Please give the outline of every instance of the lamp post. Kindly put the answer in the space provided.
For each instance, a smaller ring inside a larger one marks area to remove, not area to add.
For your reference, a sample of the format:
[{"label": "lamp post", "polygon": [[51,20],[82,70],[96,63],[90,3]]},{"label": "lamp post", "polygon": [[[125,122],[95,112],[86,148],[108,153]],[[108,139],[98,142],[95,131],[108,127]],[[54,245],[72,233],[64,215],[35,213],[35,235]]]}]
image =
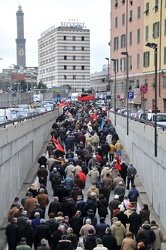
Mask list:
[{"label": "lamp post", "polygon": [[154,109],[155,117],[154,115],[155,121],[154,136],[154,147],[155,157],[157,157],[157,45],[156,43],[152,43],[148,42],[145,46],[146,46],[150,48],[154,49],[154,55],[155,71],[155,90]]},{"label": "lamp post", "polygon": [[114,69],[115,77],[114,90],[114,107],[115,121],[115,127],[116,125],[116,59],[111,58],[113,59],[110,60],[114,62]]},{"label": "lamp post", "polygon": [[111,84],[109,78],[110,78],[109,75],[110,77],[109,72],[109,58],[105,58],[108,62],[108,76],[107,74],[109,88],[110,90],[110,100],[109,105],[111,108],[111,85],[110,87]]},{"label": "lamp post", "polygon": [[126,56],[126,102],[127,116],[127,135],[129,135],[129,116],[128,101],[128,95],[129,81],[129,70],[128,72],[129,64],[128,66],[129,62],[129,57],[128,52],[121,52],[121,54]]}]

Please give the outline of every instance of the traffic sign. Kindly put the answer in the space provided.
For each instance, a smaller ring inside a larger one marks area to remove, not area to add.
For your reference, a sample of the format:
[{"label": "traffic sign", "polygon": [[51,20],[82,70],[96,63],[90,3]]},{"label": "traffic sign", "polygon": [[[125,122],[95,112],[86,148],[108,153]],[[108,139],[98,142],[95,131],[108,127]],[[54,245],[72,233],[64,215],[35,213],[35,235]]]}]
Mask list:
[{"label": "traffic sign", "polygon": [[141,85],[140,88],[140,93],[142,94],[146,94],[148,91],[148,87],[145,85]]},{"label": "traffic sign", "polygon": [[134,99],[134,92],[128,92],[128,99]]}]

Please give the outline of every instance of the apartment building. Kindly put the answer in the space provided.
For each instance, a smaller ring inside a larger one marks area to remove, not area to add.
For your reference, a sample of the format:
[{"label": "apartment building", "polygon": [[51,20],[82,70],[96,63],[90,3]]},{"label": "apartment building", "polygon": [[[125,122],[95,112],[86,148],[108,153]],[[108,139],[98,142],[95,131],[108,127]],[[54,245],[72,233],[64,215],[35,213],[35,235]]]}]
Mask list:
[{"label": "apartment building", "polygon": [[[134,92],[134,99],[130,100],[132,104],[132,109],[136,110],[143,108],[150,110],[154,110],[154,93],[155,85],[154,80],[155,76],[155,72],[154,49],[150,48],[145,45],[148,43],[153,43],[157,44],[158,51],[157,56],[158,60],[157,65],[157,86],[158,90],[157,94],[158,110],[166,112],[166,77],[165,69],[166,63],[166,50],[164,42],[166,33],[166,0],[156,0],[152,1],[148,0],[111,0],[111,41],[110,58],[116,60],[112,64],[111,78],[114,79],[115,71],[116,70],[117,82],[116,80],[117,90],[116,100],[117,102],[117,107],[121,107],[126,106],[127,92]],[[140,92],[140,85],[146,85],[148,89],[147,94],[143,95]],[[126,80],[127,72],[129,79],[128,83],[129,89],[126,88]],[[127,70],[127,59],[128,61],[128,73]]]},{"label": "apartment building", "polygon": [[41,38],[38,39],[38,81],[41,81],[46,84],[48,88],[56,87],[61,86],[68,86],[71,91],[77,92],[81,91],[82,88],[87,89],[89,88],[90,78],[90,30],[85,28],[84,27],[84,23],[72,22],[62,22],[60,27],[55,28],[54,26],[49,29],[41,34]]}]

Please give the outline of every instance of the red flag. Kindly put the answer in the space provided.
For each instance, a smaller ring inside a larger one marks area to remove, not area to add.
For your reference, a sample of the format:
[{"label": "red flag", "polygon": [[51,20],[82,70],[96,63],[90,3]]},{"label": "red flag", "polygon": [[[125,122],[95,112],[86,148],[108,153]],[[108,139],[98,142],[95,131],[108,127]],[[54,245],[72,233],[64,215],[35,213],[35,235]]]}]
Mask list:
[{"label": "red flag", "polygon": [[58,108],[62,107],[63,105],[64,107],[65,101],[66,100],[62,100],[60,104],[59,103]]},{"label": "red flag", "polygon": [[55,138],[56,137],[52,136],[52,140],[57,150],[58,150],[64,153],[64,149],[61,145]]},{"label": "red flag", "polygon": [[94,100],[94,95],[91,95],[87,96],[82,96],[84,97],[78,96],[78,100],[81,101],[83,101]]},{"label": "red flag", "polygon": [[120,155],[118,154],[116,158],[116,166],[115,166],[118,171],[122,170],[121,169],[120,160]]}]

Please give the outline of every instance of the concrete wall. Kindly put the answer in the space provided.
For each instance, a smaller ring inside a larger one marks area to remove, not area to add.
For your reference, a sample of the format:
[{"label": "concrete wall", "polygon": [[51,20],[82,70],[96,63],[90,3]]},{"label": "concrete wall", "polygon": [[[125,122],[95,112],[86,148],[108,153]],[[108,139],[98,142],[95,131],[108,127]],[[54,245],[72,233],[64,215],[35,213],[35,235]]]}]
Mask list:
[{"label": "concrete wall", "polygon": [[[152,204],[162,223],[166,230],[166,215],[165,211],[166,201],[166,197],[165,193],[166,187],[166,131],[163,131],[160,129],[157,130],[158,134],[158,138],[157,157],[154,157],[154,128],[148,125],[143,124],[129,119],[129,134],[127,137],[126,130],[126,118],[121,116],[117,115],[116,130],[125,149],[130,158],[137,170],[140,179],[150,199]],[[114,125],[114,113],[110,113],[109,116]]]},{"label": "concrete wall", "polygon": [[33,92],[28,92],[30,93],[14,93],[15,95],[14,97],[12,93],[0,93],[0,107],[14,107],[12,106],[20,104],[31,103],[33,100]]},{"label": "concrete wall", "polygon": [[58,114],[58,110],[55,111],[36,118],[13,125],[9,125],[5,128],[0,128],[0,147],[1,151],[0,156],[0,202],[1,206],[0,213],[0,223],[1,225],[11,204],[13,200],[13,197],[15,197],[24,181],[31,167],[39,153],[51,130],[51,127],[56,118]]}]

